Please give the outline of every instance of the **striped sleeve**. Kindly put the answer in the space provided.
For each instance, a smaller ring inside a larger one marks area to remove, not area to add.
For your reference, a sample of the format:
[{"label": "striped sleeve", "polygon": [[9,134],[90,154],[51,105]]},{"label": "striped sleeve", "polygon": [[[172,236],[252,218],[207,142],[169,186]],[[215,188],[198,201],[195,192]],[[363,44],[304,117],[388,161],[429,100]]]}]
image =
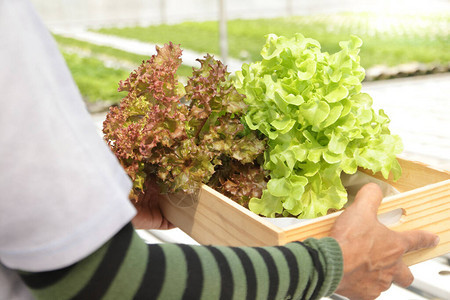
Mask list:
[{"label": "striped sleeve", "polygon": [[76,264],[60,270],[36,273],[20,272],[22,278],[37,299],[317,299],[331,294],[337,288],[342,276],[342,256],[339,246],[333,238],[309,239],[303,242],[293,242],[284,246],[262,247],[197,246],[178,244],[158,244],[146,245],[135,232],[130,223],[114,237],[94,253]]}]

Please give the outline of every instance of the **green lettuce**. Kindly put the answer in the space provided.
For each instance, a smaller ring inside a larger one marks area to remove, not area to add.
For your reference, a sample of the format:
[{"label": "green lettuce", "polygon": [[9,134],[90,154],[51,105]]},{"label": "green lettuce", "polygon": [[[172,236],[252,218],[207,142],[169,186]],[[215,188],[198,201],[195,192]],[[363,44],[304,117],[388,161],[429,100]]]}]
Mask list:
[{"label": "green lettuce", "polygon": [[389,118],[381,109],[377,115],[372,108],[372,98],[367,94],[361,92],[361,83],[366,73],[360,65],[359,50],[362,44],[361,39],[353,35],[349,41],[340,42],[340,51],[331,55],[322,51],[318,41],[297,34],[292,39],[270,34],[261,52],[262,60],[249,64],[244,64],[241,71],[236,72],[235,85],[238,91],[246,96],[244,100],[249,107],[242,121],[251,129],[258,131],[268,137],[268,147],[264,155],[264,168],[270,172],[270,179],[260,198],[250,198],[249,207],[255,213],[270,217],[292,215],[301,218],[312,218],[325,215],[331,210],[341,209],[347,201],[347,193],[340,179],[341,173],[354,174],[359,166],[380,173],[386,178],[391,171],[396,180],[401,174],[401,168],[395,156],[403,151],[400,137],[391,134],[388,128]]}]

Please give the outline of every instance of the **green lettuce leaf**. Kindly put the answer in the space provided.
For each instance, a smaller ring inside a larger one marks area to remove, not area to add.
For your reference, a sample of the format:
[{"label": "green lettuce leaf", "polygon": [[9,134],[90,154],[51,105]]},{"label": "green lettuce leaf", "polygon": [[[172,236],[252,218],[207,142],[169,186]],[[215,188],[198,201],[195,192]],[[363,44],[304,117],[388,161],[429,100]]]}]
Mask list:
[{"label": "green lettuce leaf", "polygon": [[375,112],[372,108],[372,98],[367,94],[361,93],[361,83],[366,73],[360,65],[359,50],[363,42],[357,36],[351,36],[350,40],[339,43],[341,50],[333,54],[323,53],[319,42],[299,34],[291,38],[269,34],[261,52],[262,60],[249,64],[244,64],[241,71],[237,71],[234,83],[238,91],[246,96],[244,100],[248,108],[243,120],[250,129],[259,131],[268,138],[268,147],[264,154],[264,169],[270,173],[270,179],[261,196],[250,199],[249,208],[256,213],[266,216],[293,215],[302,218],[312,218],[325,215],[331,210],[341,209],[347,201],[347,193],[340,180],[341,172],[354,174],[359,166],[380,173],[387,177],[391,171],[396,179],[400,176],[401,170],[395,156],[402,151],[402,144],[399,137],[391,134],[388,128],[389,119],[383,111]]}]

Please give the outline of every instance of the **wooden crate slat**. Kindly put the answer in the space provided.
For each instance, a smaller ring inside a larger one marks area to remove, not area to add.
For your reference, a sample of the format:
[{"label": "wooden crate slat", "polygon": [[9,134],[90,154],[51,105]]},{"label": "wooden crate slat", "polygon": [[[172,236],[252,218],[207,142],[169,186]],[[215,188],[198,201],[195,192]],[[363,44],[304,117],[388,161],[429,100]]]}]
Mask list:
[{"label": "wooden crate slat", "polygon": [[[169,220],[201,244],[210,244],[236,246],[251,246],[280,245],[292,241],[305,239],[309,237],[321,238],[329,235],[330,229],[341,212],[337,212],[326,216],[310,220],[298,225],[292,225],[286,228],[281,228],[260,217],[221,194],[207,186],[203,186],[196,202],[193,206],[181,208],[166,200],[161,203],[164,213]],[[386,181],[392,184],[402,193],[385,198],[380,206],[378,213],[382,214],[401,208],[403,213],[398,223],[389,225],[393,230],[401,231],[415,229],[422,229],[437,233],[441,238],[441,242],[436,248],[408,253],[404,258],[405,262],[410,265],[450,252],[450,173],[432,168],[420,163],[399,159],[404,174],[399,181],[393,183],[391,178]],[[373,176],[383,180],[379,173]]]},{"label": "wooden crate slat", "polygon": [[394,181],[391,173],[387,180],[379,173],[373,174],[371,170],[359,169],[363,172],[372,176],[376,178],[387,182],[393,186],[401,192],[404,192],[446,180],[450,179],[450,172],[445,170],[440,170],[426,165],[420,162],[405,160],[407,159],[398,158],[399,163],[402,168],[402,175],[398,181]]},{"label": "wooden crate slat", "polygon": [[231,245],[242,245],[261,246],[269,244],[278,244],[279,237],[281,230],[243,207],[207,186],[203,186],[197,203],[191,207],[183,208],[176,207],[169,201],[162,202],[162,208],[166,217],[197,241],[202,244]]}]

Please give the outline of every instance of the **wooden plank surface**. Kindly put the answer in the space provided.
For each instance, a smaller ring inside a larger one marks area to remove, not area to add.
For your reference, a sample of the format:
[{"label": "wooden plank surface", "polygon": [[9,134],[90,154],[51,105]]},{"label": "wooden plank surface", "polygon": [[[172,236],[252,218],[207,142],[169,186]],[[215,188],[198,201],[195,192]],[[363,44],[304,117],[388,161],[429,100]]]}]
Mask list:
[{"label": "wooden plank surface", "polygon": [[[328,235],[331,228],[340,212],[307,221],[299,225],[294,225],[287,228],[281,228],[272,224],[207,186],[203,186],[196,202],[188,206],[181,207],[171,201],[165,201],[161,203],[164,214],[169,220],[201,244],[210,244],[236,246],[253,246],[278,245],[297,240],[301,240],[312,237],[320,238]],[[418,251],[405,255],[405,262],[410,265],[450,252],[450,173],[430,168],[422,164],[405,160],[400,160],[403,171],[402,179],[393,184],[403,193],[383,199],[378,214],[386,213],[397,210],[401,211],[401,218],[396,223],[387,225],[394,230],[400,231],[420,229],[434,232],[440,236],[441,242],[438,246],[432,249]]]},{"label": "wooden plank surface", "polygon": [[[412,252],[405,255],[404,260],[407,265],[412,265],[450,252],[450,180],[437,183],[396,195],[384,199],[379,209],[379,214],[386,213],[398,209],[402,209],[402,215],[399,221],[393,224],[386,224],[392,229],[398,231],[417,230],[417,229],[430,231],[439,235],[441,239],[440,243],[436,248]],[[328,236],[332,226],[341,212],[330,214],[330,215],[309,221],[301,226],[295,226],[285,229],[284,243],[296,240],[301,240],[312,236],[319,238]]]},{"label": "wooden plank surface", "polygon": [[161,201],[161,208],[166,218],[194,239],[201,244],[229,245],[234,246],[242,245],[253,246],[276,245],[279,243],[279,236],[282,232],[282,230],[233,201],[209,187],[204,185],[201,190],[197,202],[187,207],[179,207],[171,201]]},{"label": "wooden plank surface", "polygon": [[446,170],[442,170],[432,167],[426,165],[420,162],[407,160],[406,159],[398,158],[398,160],[402,169],[402,176],[396,181],[394,181],[391,173],[388,179],[383,178],[380,173],[375,174],[371,171],[360,169],[362,171],[376,178],[387,182],[396,188],[399,192],[404,192],[421,187],[450,179],[450,172]]}]

